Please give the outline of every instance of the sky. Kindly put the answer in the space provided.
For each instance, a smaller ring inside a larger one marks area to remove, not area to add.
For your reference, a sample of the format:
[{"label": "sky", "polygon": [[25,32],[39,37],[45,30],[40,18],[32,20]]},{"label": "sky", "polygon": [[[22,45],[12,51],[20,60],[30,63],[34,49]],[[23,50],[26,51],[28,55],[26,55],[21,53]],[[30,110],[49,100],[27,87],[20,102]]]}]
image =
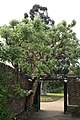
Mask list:
[{"label": "sky", "polygon": [[68,23],[72,23],[71,22],[74,18],[77,22],[76,26],[75,26],[74,30],[76,33],[78,38],[80,39],[80,0],[0,0],[0,26],[4,24],[10,23],[9,22],[10,20],[15,19],[21,20],[24,16],[25,11],[26,12],[29,13],[29,11],[32,7],[34,4],[38,4],[44,7],[47,7],[48,9],[48,13],[51,18],[52,19],[56,22],[54,23],[57,24],[61,22],[62,20],[66,20]]}]

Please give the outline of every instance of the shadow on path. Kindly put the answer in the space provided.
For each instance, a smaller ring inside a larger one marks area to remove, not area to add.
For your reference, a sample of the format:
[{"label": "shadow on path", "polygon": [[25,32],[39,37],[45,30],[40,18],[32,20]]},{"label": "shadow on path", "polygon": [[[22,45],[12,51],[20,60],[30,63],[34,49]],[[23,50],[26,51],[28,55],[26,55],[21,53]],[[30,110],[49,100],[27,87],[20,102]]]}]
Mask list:
[{"label": "shadow on path", "polygon": [[62,97],[61,99],[55,102],[41,102],[41,110],[39,112],[35,112],[30,120],[74,120],[76,119],[72,118],[70,114],[64,114],[63,109],[64,111],[64,105],[63,107],[64,103],[63,105],[64,101],[64,100]]}]

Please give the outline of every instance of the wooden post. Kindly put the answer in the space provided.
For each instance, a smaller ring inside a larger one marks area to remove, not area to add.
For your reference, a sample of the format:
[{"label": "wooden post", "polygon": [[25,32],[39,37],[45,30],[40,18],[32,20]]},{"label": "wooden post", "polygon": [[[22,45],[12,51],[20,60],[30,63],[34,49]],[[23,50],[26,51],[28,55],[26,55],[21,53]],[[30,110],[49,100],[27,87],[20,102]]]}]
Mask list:
[{"label": "wooden post", "polygon": [[38,110],[40,110],[40,84],[42,83],[38,82]]},{"label": "wooden post", "polygon": [[64,80],[64,115],[67,111],[67,80]]},{"label": "wooden post", "polygon": [[37,102],[36,100],[37,104],[37,113],[40,109],[40,84],[42,83],[38,82],[37,95]]}]

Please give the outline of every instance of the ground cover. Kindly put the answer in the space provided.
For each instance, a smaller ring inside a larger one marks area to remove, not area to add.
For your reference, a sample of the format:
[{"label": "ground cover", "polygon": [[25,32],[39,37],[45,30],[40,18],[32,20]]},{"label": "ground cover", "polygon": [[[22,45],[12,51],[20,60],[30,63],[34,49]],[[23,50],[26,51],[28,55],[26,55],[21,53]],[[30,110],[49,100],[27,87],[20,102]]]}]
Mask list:
[{"label": "ground cover", "polygon": [[43,102],[51,102],[56,101],[63,97],[65,95],[62,93],[47,93],[47,95],[41,95],[40,97],[40,101]]}]

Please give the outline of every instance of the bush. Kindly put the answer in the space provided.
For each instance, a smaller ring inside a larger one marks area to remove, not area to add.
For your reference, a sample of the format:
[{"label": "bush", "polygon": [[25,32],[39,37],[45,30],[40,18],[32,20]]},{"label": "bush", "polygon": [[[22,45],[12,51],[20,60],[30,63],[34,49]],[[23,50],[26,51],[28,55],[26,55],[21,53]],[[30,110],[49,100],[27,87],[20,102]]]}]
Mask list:
[{"label": "bush", "polygon": [[11,98],[11,95],[8,90],[8,86],[4,86],[6,85],[1,82],[0,87],[0,120],[12,120],[13,116],[12,111],[9,106],[9,104],[7,100]]},{"label": "bush", "polygon": [[64,89],[63,85],[62,87],[51,89],[49,89],[49,87],[47,92],[52,93],[63,93]]},{"label": "bush", "polygon": [[0,120],[12,120],[13,115],[11,109],[10,109],[4,96],[1,96],[1,93],[0,96]]}]

